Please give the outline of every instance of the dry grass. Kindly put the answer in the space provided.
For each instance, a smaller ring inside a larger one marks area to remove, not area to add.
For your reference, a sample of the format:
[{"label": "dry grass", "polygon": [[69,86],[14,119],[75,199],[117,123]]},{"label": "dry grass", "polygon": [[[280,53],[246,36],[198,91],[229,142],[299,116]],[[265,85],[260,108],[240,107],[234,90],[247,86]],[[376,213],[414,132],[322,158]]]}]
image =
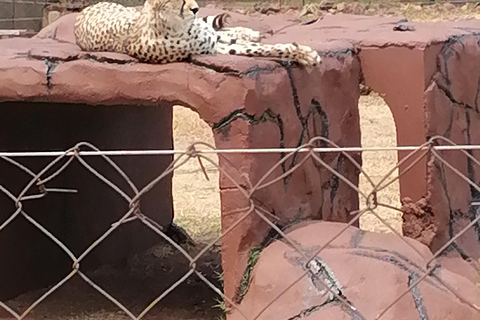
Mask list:
[{"label": "dry grass", "polygon": [[[298,13],[315,16],[320,15],[344,14],[390,16],[402,16],[412,21],[438,21],[468,19],[480,19],[480,6],[474,2],[453,4],[446,2],[427,3],[427,1],[419,2],[404,2],[385,0],[369,1],[371,0],[349,1],[336,0],[328,1],[320,1],[316,0],[306,1],[306,5],[300,9],[301,5],[301,1],[284,1],[285,6],[279,6],[277,1],[268,1],[264,0],[259,2],[255,1],[225,1],[220,7],[248,14],[253,13],[266,7],[278,8],[281,12]],[[258,8],[254,8],[254,4],[259,4]],[[330,9],[326,9],[326,4],[330,5]]]},{"label": "dry grass", "polygon": [[[202,161],[207,173],[209,180],[207,180],[199,164],[198,160],[192,158],[174,172],[172,189],[174,201],[175,222],[179,225],[185,228],[195,241],[206,242],[213,239],[221,233],[220,214],[219,173],[217,167],[206,161]],[[215,146],[213,135],[211,128],[201,119],[197,113],[187,108],[175,105],[173,115],[173,127],[174,149],[187,149],[192,142],[201,141],[209,144]],[[214,154],[207,156],[218,165],[218,156]],[[205,148],[203,145],[198,148]]]},{"label": "dry grass", "polygon": [[401,15],[413,21],[443,21],[448,20],[471,19],[480,19],[480,6],[476,5],[476,3],[470,3],[462,5],[456,5],[449,3],[438,3],[428,6],[421,6],[417,4],[398,4],[396,12],[394,11],[396,15]]},{"label": "dry grass", "polygon": [[[359,103],[360,124],[362,137],[361,142],[363,147],[391,147],[397,145],[395,124],[390,110],[383,98],[376,94],[369,94],[371,95],[361,97]],[[378,183],[398,162],[397,151],[383,151],[381,152],[363,152],[362,157],[363,163],[362,167],[366,174],[372,179],[374,183]],[[398,180],[377,194],[379,202],[398,208],[400,207],[399,185]],[[375,210],[377,214],[396,230],[401,233],[402,231],[402,219],[400,211],[382,207],[380,207]],[[365,230],[379,232],[391,232],[391,230],[371,213],[365,213],[360,220],[360,227]],[[367,193],[372,189],[364,175],[360,175],[359,189]],[[360,208],[366,208],[365,200],[360,199]],[[390,179],[398,175],[398,169],[392,175]]]}]

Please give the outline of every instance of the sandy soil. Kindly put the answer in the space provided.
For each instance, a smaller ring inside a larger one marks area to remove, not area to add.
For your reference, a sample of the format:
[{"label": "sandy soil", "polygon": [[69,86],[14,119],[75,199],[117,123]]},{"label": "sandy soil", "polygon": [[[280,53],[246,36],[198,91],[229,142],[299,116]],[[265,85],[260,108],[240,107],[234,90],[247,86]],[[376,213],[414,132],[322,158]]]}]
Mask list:
[{"label": "sandy soil", "polygon": [[[363,147],[393,147],[397,145],[396,140],[396,132],[394,120],[389,108],[381,96],[374,94],[360,97],[359,106],[361,133],[361,142]],[[378,183],[398,162],[397,151],[376,151],[374,152],[363,152],[362,156],[363,164],[362,169],[370,176],[374,183]],[[377,194],[378,202],[386,204],[396,208],[400,208],[399,185],[398,180]],[[402,219],[400,211],[383,207],[379,207],[374,211],[393,228],[400,233],[402,233]],[[360,227],[365,230],[379,232],[391,232],[390,228],[379,220],[371,213],[368,212],[360,218]],[[368,192],[373,190],[364,175],[360,176],[359,188],[364,192]],[[388,182],[398,176],[398,169],[389,178]],[[362,209],[366,207],[364,199],[360,199],[360,208]]]}]

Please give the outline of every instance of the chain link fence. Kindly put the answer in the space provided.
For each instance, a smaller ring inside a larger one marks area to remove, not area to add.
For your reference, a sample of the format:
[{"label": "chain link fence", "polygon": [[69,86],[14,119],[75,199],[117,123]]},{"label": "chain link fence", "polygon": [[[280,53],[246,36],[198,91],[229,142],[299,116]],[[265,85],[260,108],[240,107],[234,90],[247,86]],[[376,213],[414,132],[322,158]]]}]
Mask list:
[{"label": "chain link fence", "polygon": [[[322,257],[322,252],[350,226],[359,220],[361,216],[369,213],[374,215],[397,236],[401,238],[405,247],[414,250],[420,257],[425,256],[375,211],[380,207],[403,210],[377,201],[377,193],[389,186],[425,158],[450,171],[476,191],[480,192],[480,186],[445,159],[448,152],[461,152],[476,168],[480,169],[480,161],[473,156],[471,150],[479,150],[480,146],[457,146],[447,138],[438,136],[418,147],[403,148],[412,152],[405,157],[378,182],[373,182],[362,169],[361,165],[351,156],[351,152],[361,152],[363,148],[341,148],[331,141],[322,137],[316,137],[298,148],[287,149],[282,158],[258,181],[250,181],[246,187],[208,157],[208,153],[217,153],[219,157],[228,162],[228,153],[249,152],[264,153],[270,150],[216,150],[210,145],[200,142],[192,144],[188,150],[179,154],[162,174],[151,179],[153,180],[140,190],[110,157],[121,155],[135,155],[134,151],[122,152],[114,151],[102,152],[93,145],[83,142],[64,152],[14,153],[1,152],[0,159],[21,170],[32,179],[18,194],[0,184],[0,191],[11,200],[15,207],[6,220],[0,222],[0,233],[4,232],[18,219],[25,219],[58,246],[71,260],[71,271],[62,279],[53,285],[32,303],[22,309],[16,308],[5,302],[0,302],[0,306],[14,319],[28,319],[34,309],[46,301],[49,297],[74,278],[80,278],[104,298],[115,304],[121,314],[131,319],[143,319],[160,302],[183,283],[196,277],[217,294],[220,301],[236,311],[246,320],[260,319],[262,314],[274,303],[305,277],[314,278],[324,289],[323,295],[328,296],[330,301],[335,301],[354,314],[354,319],[369,319],[364,314],[365,310],[359,308],[321,274],[314,259]],[[289,284],[254,317],[249,317],[242,311],[244,307],[225,295],[219,285],[207,278],[199,269],[199,259],[209,250],[232,232],[243,221],[253,216],[263,219],[276,233],[276,237],[293,248],[306,262],[301,276]],[[149,217],[149,212],[142,212],[140,205],[143,196],[163,179],[170,179],[172,173],[189,161],[197,161],[208,180],[205,163],[217,168],[220,173],[249,204],[247,208],[235,208],[236,213],[242,212],[242,217],[223,230],[219,236],[193,255],[167,233],[165,229]],[[121,226],[127,227],[133,221],[138,221],[155,233],[188,260],[188,271],[162,293],[156,297],[140,312],[134,313],[81,269],[82,261]],[[355,190],[366,205],[363,209],[350,213],[352,219],[324,245],[314,252],[306,252],[300,243],[292,238],[277,225],[275,216],[254,200],[255,193],[292,175],[303,165],[311,160],[319,167],[327,170],[344,184]],[[27,212],[25,204],[31,201],[41,201],[57,193],[75,193],[76,190],[49,187],[50,183],[75,161],[81,165],[125,200],[125,211],[120,219],[111,223],[111,227],[80,254],[74,254],[67,245],[40,223],[31,212]],[[386,313],[403,297],[429,278],[433,278],[447,291],[474,310],[480,318],[480,308],[460,293],[459,288],[452,285],[437,273],[439,266],[437,258],[457,242],[460,237],[470,230],[479,228],[480,215],[476,215],[465,227],[458,231],[422,265],[418,266],[419,276],[385,308],[375,319],[383,319]],[[357,185],[345,177],[324,161],[322,153],[340,154],[363,174],[369,182],[370,190],[360,190]],[[92,156],[100,156],[128,184],[129,190],[123,189],[94,168],[87,159]],[[58,155],[39,172],[34,172],[13,158],[17,156],[44,156]],[[281,166],[294,157],[298,157],[298,163],[282,174]],[[170,151],[160,150],[137,153],[161,156]],[[479,206],[479,202],[471,202],[471,207]],[[113,318],[120,319],[119,313]],[[367,296],[368,292],[360,293]]]}]

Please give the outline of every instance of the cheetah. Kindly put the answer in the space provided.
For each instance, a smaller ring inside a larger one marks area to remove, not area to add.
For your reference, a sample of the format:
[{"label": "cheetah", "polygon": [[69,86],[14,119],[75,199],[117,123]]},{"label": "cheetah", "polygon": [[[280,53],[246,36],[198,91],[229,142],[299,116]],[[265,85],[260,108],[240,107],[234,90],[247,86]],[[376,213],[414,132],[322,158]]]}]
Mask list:
[{"label": "cheetah", "polygon": [[254,57],[284,58],[293,60],[308,68],[314,67],[321,61],[318,53],[309,47],[296,44],[280,44],[270,45],[260,43],[261,37],[259,32],[248,28],[239,27],[225,28],[225,23],[228,18],[227,14],[197,18],[199,7],[195,0],[146,0],[142,8],[138,9],[109,2],[101,2],[84,8],[78,15],[75,22],[74,31],[76,42],[82,50],[124,53],[133,57],[142,62],[161,64],[188,60],[192,55],[203,54],[224,54]]}]

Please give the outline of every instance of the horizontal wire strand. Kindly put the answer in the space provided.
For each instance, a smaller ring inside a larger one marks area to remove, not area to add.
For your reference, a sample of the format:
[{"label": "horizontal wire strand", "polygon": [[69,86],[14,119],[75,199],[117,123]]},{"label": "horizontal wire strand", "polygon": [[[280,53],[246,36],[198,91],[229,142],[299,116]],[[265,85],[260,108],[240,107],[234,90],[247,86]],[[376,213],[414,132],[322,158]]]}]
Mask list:
[{"label": "horizontal wire strand", "polygon": [[[294,148],[263,148],[251,149],[247,148],[243,149],[205,149],[195,150],[195,153],[210,154],[218,154],[247,153],[253,154],[266,153],[299,152],[303,153],[312,151],[318,153],[353,152],[371,152],[394,151],[413,151],[421,148],[421,146],[399,146],[395,147],[351,147],[329,148],[304,148],[300,149]],[[155,150],[121,150],[99,151],[78,151],[77,155],[84,156],[125,156],[148,155],[168,155],[189,153],[187,149],[183,150],[173,149],[157,149]],[[56,157],[65,154],[65,151],[29,151],[25,152],[0,152],[0,157]],[[442,151],[469,150],[480,150],[480,145],[448,145],[443,146],[436,146],[430,147],[435,150]],[[68,156],[74,156],[74,151],[66,154]],[[423,147],[425,150],[429,147]]]}]

